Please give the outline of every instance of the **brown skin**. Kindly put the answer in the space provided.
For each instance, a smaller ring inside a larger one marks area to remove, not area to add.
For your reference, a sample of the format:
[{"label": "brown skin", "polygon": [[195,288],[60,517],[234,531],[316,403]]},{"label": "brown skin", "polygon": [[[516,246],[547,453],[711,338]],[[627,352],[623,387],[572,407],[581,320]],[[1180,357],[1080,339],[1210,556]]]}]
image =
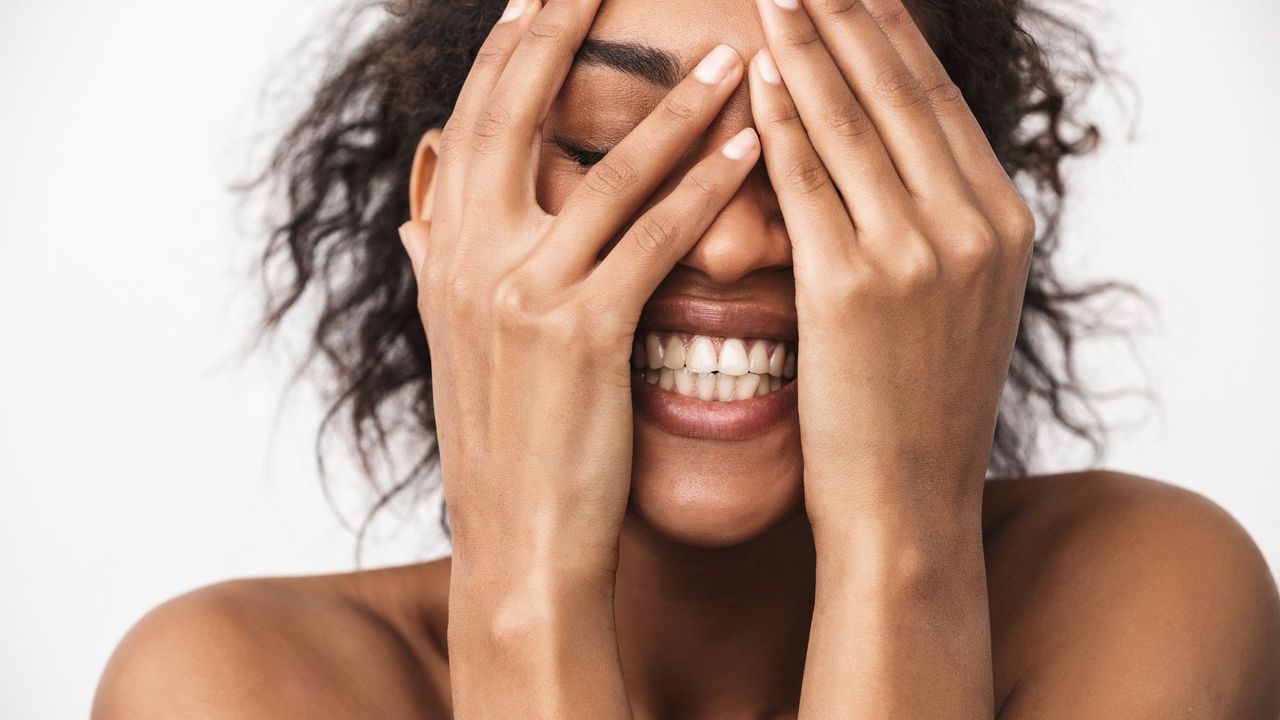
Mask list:
[{"label": "brown skin", "polygon": [[[1094,472],[987,483],[983,516],[991,613],[995,699],[1003,718],[1219,718],[1272,720],[1280,710],[1280,603],[1264,561],[1246,534],[1228,515],[1203,497],[1153,481],[1112,473]],[[233,718],[435,719],[453,717],[446,652],[450,559],[409,566],[333,576],[240,580],[203,588],[170,601],[148,614],[124,639],[104,674],[92,716],[97,720],[190,717]],[[803,608],[813,594],[812,582],[785,582],[779,564],[731,578],[678,585],[640,612],[619,617],[619,637],[635,717],[794,718],[808,618],[800,609],[787,616],[777,607]],[[741,641],[753,649],[724,661],[725,644]],[[725,616],[728,599],[746,616],[759,607],[756,621]],[[666,611],[679,602],[680,616]]]},{"label": "brown skin", "polygon": [[[405,247],[419,272],[422,314],[432,349],[445,488],[455,532],[453,559],[372,573],[229,583],[185,596],[155,611],[128,635],[103,678],[94,717],[663,717],[1275,717],[1280,709],[1280,604],[1267,567],[1240,527],[1203,498],[1138,478],[1099,473],[1005,482],[983,482],[1003,372],[1007,368],[1034,229],[1029,214],[898,0],[809,4],[810,15],[762,2],[619,1],[557,0],[496,27],[446,129],[424,137],[411,183],[415,218],[404,230]],[[746,297],[794,309],[800,335],[799,416],[764,436],[737,443],[677,438],[631,415],[627,360],[639,310],[653,294]],[[671,92],[602,68],[569,68],[573,52],[589,29],[594,37],[639,41],[677,53],[687,69],[719,42],[748,58],[769,47],[784,81],[770,84],[758,60],[709,85],[689,77]],[[615,148],[589,175],[547,145],[553,132]],[[748,126],[764,145],[735,160],[717,150]]]}]

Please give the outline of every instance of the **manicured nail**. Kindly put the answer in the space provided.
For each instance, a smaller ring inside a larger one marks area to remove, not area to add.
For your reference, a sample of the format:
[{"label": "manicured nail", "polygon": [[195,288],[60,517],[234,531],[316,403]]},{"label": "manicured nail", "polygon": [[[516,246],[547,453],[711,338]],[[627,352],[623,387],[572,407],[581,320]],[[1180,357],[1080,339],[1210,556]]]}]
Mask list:
[{"label": "manicured nail", "polygon": [[799,0],[773,0],[778,7],[785,9],[792,10],[799,8]]},{"label": "manicured nail", "polygon": [[758,143],[758,138],[756,132],[751,128],[744,128],[723,146],[722,151],[725,156],[734,160],[741,160],[751,153],[756,147]]},{"label": "manicured nail", "polygon": [[520,17],[524,12],[528,4],[528,0],[509,0],[508,5],[498,21],[499,24],[512,21]]},{"label": "manicured nail", "polygon": [[780,84],[782,79],[775,62],[767,49],[761,49],[756,56],[756,68],[762,79],[768,83],[777,85]]},{"label": "manicured nail", "polygon": [[721,44],[711,51],[699,64],[694,71],[694,75],[697,80],[708,85],[716,85],[724,79],[738,60],[738,54],[731,47]]}]

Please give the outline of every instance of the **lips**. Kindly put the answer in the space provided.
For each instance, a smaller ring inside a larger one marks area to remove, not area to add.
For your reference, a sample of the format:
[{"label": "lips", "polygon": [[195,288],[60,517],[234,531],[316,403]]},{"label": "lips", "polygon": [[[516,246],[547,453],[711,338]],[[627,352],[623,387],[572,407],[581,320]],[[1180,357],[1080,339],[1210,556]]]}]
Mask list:
[{"label": "lips", "polygon": [[652,300],[641,315],[633,360],[633,401],[639,414],[669,433],[685,437],[727,440],[743,440],[760,435],[794,415],[796,407],[795,360],[797,334],[795,316],[768,305],[748,300],[721,301],[685,296],[676,296]]},{"label": "lips", "polygon": [[793,343],[798,341],[797,322],[794,314],[754,300],[721,301],[687,296],[676,296],[650,300],[639,319],[639,328],[649,330],[679,332],[695,335],[746,338],[767,338]]}]

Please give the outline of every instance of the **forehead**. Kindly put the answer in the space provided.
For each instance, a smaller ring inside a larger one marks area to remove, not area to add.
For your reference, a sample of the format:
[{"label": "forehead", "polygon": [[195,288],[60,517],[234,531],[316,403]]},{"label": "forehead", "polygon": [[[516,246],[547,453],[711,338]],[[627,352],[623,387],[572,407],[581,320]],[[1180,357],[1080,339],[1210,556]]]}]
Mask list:
[{"label": "forehead", "polygon": [[[735,49],[748,62],[766,43],[755,0],[603,0],[599,10],[556,105],[561,118],[589,118],[605,130],[602,136],[625,134],[624,129],[634,125],[637,114],[647,112],[716,45],[723,43]],[[728,100],[721,114],[722,124],[735,131],[751,122],[748,87],[745,80]],[[919,2],[910,0],[904,4],[917,19]]]},{"label": "forehead", "polygon": [[754,0],[603,0],[590,34],[599,38],[637,42],[672,52],[679,57],[685,69],[689,69],[706,53],[720,43],[728,44],[748,59],[765,44]]}]

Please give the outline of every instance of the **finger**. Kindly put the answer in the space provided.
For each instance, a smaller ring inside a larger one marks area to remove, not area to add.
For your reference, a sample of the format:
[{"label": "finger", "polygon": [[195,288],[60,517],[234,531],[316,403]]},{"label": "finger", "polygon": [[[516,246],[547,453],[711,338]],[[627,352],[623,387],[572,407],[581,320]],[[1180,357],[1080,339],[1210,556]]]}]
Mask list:
[{"label": "finger", "polygon": [[757,0],[769,47],[812,143],[840,192],[856,226],[882,227],[897,222],[911,206],[911,200],[875,126],[822,43],[813,25],[802,11],[781,9],[771,0]]},{"label": "finger", "polygon": [[828,266],[830,257],[853,244],[854,234],[852,222],[825,166],[813,146],[775,63],[767,49],[761,49],[753,59],[749,78],[753,119],[760,133],[766,167],[784,217],[793,248],[793,262],[796,274]]},{"label": "finger", "polygon": [[952,81],[901,0],[865,0],[867,9],[910,70],[920,81],[954,158],[958,170],[970,189],[970,207],[977,207],[986,218],[978,226],[994,229],[997,239],[1017,249],[1016,258],[1028,254],[1036,232],[1035,219],[1002,165],[990,143],[959,89]]},{"label": "finger", "polygon": [[738,191],[742,183],[758,161],[760,154],[759,138],[753,129],[745,128],[709,157],[702,160],[690,170],[675,189],[636,220],[615,247],[588,278],[588,282],[600,290],[592,294],[621,306],[614,308],[638,319],[644,304],[675,265],[693,247],[723,208]]},{"label": "finger", "polygon": [[464,192],[465,163],[461,161],[468,145],[477,111],[488,98],[507,65],[527,27],[542,6],[541,0],[512,0],[480,48],[455,102],[453,110],[441,133],[439,177],[435,213],[454,218],[461,207]]},{"label": "finger", "polygon": [[[959,89],[950,78],[943,65],[900,0],[865,0],[866,7],[922,86],[962,173],[973,187],[1015,192],[1013,185]],[[976,193],[980,198],[987,193]]]},{"label": "finger", "polygon": [[966,186],[931,108],[923,85],[909,70],[860,0],[790,0],[796,7],[789,9],[780,7],[778,2],[766,2],[780,22],[792,26],[814,25],[826,49],[874,123],[905,186],[917,198],[941,196],[951,200],[965,197]]},{"label": "finger", "polygon": [[640,124],[595,164],[569,196],[546,236],[546,247],[537,255],[556,266],[546,271],[560,273],[562,277],[580,278],[593,267],[604,247],[653,194],[676,162],[704,132],[740,83],[743,71],[741,58],[732,47],[721,45],[709,52],[688,77],[684,78]]},{"label": "finger", "polygon": [[511,208],[528,208],[535,202],[537,161],[540,151],[540,128],[571,67],[574,57],[593,21],[601,0],[550,0],[531,21],[492,93],[479,110],[473,127],[471,166],[468,170],[468,192],[498,203],[512,203]]}]

